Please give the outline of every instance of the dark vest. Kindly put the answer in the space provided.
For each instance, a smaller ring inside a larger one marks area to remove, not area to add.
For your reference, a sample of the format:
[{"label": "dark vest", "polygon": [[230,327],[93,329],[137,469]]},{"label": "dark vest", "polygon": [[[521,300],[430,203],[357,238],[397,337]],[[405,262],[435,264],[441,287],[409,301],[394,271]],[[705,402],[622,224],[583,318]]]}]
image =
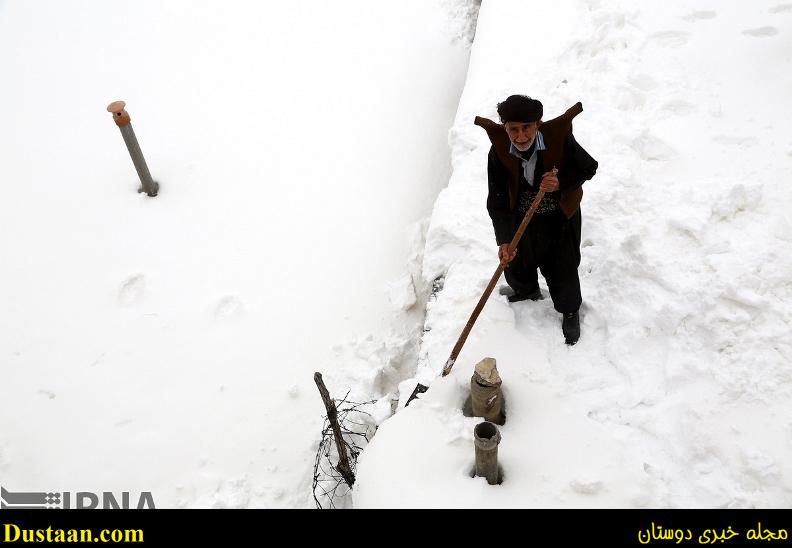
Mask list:
[{"label": "dark vest", "polygon": [[[541,124],[540,129],[544,138],[546,150],[537,152],[544,167],[548,171],[554,167],[560,169],[563,162],[564,143],[571,130],[573,118],[583,110],[582,104],[578,102],[560,116]],[[499,124],[489,119],[476,116],[474,123],[486,131],[495,150],[497,157],[508,170],[511,175],[509,187],[510,210],[515,211],[519,195],[519,175],[521,168],[521,160],[509,153],[511,142],[505,129]],[[582,188],[578,188],[559,199],[559,206],[567,218],[571,218],[579,207],[583,193]]]}]

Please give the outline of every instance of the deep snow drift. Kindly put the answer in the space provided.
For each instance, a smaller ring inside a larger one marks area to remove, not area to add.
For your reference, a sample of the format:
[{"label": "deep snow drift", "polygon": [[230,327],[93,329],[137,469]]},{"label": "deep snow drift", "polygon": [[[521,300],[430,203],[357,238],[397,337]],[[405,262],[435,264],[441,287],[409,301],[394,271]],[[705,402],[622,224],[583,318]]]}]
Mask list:
[{"label": "deep snow drift", "polygon": [[[471,2],[446,0],[390,3],[365,1],[199,2],[18,1],[0,2],[0,181],[2,185],[0,247],[0,401],[0,482],[10,490],[152,491],[157,506],[313,506],[309,482],[324,411],[311,375],[322,370],[335,396],[348,384],[334,379],[350,369],[367,397],[379,397],[407,374],[398,371],[417,350],[423,306],[394,315],[416,298],[407,259],[420,266],[413,252],[438,191],[448,183],[448,137],[468,62]],[[136,194],[137,178],[119,132],[104,107],[125,99],[140,145],[162,192],[154,199]]]}]

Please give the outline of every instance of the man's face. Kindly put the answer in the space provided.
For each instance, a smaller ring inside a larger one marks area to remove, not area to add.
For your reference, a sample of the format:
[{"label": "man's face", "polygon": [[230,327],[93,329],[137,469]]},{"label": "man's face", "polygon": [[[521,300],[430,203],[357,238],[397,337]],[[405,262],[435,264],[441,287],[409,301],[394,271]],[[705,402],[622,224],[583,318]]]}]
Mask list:
[{"label": "man's face", "polygon": [[502,125],[507,133],[511,141],[519,151],[527,151],[533,143],[541,121],[535,122],[507,122]]}]

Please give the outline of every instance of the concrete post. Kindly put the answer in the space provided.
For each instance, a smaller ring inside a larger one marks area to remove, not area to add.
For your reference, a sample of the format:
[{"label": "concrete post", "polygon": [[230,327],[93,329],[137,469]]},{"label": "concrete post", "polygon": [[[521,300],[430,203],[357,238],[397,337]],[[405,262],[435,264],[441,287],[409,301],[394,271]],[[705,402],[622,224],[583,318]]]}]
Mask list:
[{"label": "concrete post", "polygon": [[142,185],[137,192],[145,192],[148,196],[153,197],[157,195],[159,188],[159,184],[153,180],[150,173],[130,122],[129,115],[124,108],[125,106],[125,101],[116,101],[107,106],[107,111],[112,113],[115,122],[120,130],[140,179]]},{"label": "concrete post", "polygon": [[474,430],[475,460],[475,472],[476,476],[485,477],[489,485],[495,485],[499,483],[499,471],[497,454],[498,450],[498,445],[501,440],[501,435],[496,425],[490,422],[482,422],[477,425]]},{"label": "concrete post", "polygon": [[503,408],[503,398],[501,389],[502,381],[496,367],[496,360],[492,358],[484,358],[475,366],[475,370],[470,383],[472,410],[472,415],[481,417],[490,422],[501,425],[505,424],[505,414]]}]

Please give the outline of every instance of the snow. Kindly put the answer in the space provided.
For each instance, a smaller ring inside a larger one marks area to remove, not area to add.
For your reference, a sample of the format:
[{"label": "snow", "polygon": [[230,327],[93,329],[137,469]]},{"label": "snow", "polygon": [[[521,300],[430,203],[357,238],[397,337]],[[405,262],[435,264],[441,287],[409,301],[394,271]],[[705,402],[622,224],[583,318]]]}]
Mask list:
[{"label": "snow", "polygon": [[[383,425],[362,457],[354,497],[356,507],[787,507],[792,501],[792,468],[787,457],[792,446],[791,298],[790,193],[792,142],[787,131],[792,119],[787,97],[792,81],[792,9],[776,2],[696,4],[673,0],[657,6],[634,3],[563,0],[537,11],[512,0],[482,4],[466,84],[451,134],[453,175],[437,200],[429,228],[423,266],[425,281],[444,276],[443,288],[429,304],[416,375],[401,384],[403,401],[417,381],[432,387]],[[547,119],[581,100],[585,110],[575,121],[575,136],[600,163],[598,175],[584,186],[581,279],[583,296],[581,341],[573,348],[563,345],[559,317],[548,300],[510,304],[494,291],[448,378],[437,375],[497,264],[495,240],[485,208],[487,135],[472,124],[475,114],[496,119],[495,103],[520,91],[543,100]],[[480,419],[463,417],[462,410],[474,364],[488,355],[497,359],[508,415],[498,452],[505,479],[497,488],[469,475],[473,466],[473,428]]]},{"label": "snow", "polygon": [[[0,304],[0,397],[6,410],[0,419],[0,480],[10,491],[151,491],[158,507],[310,507],[312,470],[324,411],[312,374],[322,370],[331,393],[338,398],[348,389],[347,370],[366,369],[354,383],[369,399],[395,390],[376,368],[402,380],[395,368],[414,361],[423,308],[409,306],[410,266],[438,191],[448,183],[447,135],[464,81],[471,28],[465,2],[335,3],[310,0],[283,3],[194,1],[134,2],[36,0],[0,2],[0,121],[0,179],[4,197],[0,204]],[[156,199],[135,193],[139,183],[119,132],[105,106],[124,99],[147,164],[162,190]],[[390,307],[389,284],[401,289],[401,312]]]},{"label": "snow", "polygon": [[[0,0],[1,133],[0,270],[0,400],[0,482],[10,490],[152,491],[157,507],[312,507],[311,480],[324,410],[311,376],[320,370],[333,397],[376,402],[366,408],[378,431],[359,459],[355,489],[338,507],[785,507],[792,503],[792,341],[792,316],[791,111],[787,97],[792,81],[792,4],[669,0],[657,5],[614,0],[561,0],[541,6],[506,0],[482,4],[470,0],[253,3]],[[488,139],[472,120],[478,115],[496,119],[495,104],[514,92],[541,98],[548,119],[581,100],[585,111],[573,123],[577,139],[600,163],[599,173],[584,186],[581,280],[583,298],[581,342],[568,348],[543,280],[544,301],[511,303],[494,291],[448,378],[439,373],[498,261],[494,235],[485,207]],[[496,359],[507,415],[498,452],[504,483],[494,487],[472,476],[474,418],[462,414],[474,365],[487,356]],[[139,184],[120,136],[104,106],[122,98],[161,195],[153,199],[135,192]],[[417,382],[431,387],[405,408]]]}]

